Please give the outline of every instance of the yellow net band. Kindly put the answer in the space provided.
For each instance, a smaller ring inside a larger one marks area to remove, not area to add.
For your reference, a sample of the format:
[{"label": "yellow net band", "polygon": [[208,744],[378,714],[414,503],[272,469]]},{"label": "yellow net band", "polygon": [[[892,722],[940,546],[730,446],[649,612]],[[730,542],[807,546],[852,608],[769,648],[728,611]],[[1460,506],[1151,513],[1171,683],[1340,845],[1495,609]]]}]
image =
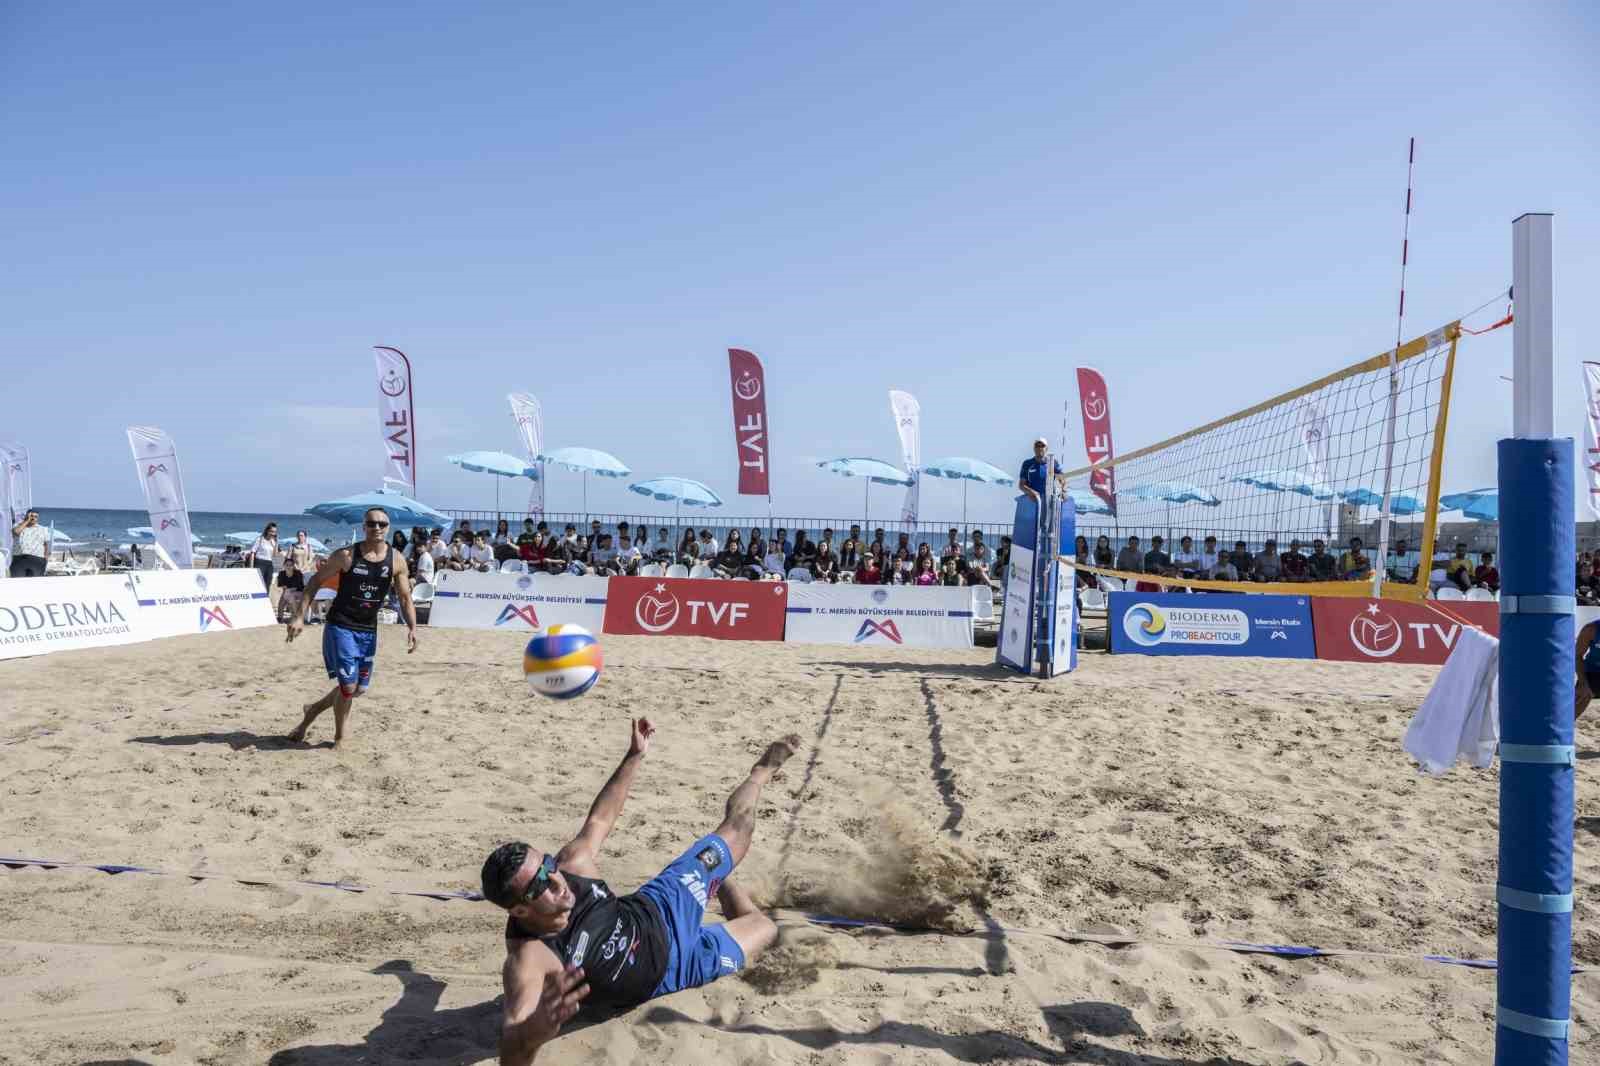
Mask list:
[{"label": "yellow net band", "polygon": [[[1059,556],[1060,561],[1077,570],[1102,576],[1109,576],[1126,582],[1130,591],[1135,583],[1141,582],[1158,585],[1163,589],[1180,589],[1261,594],[1270,593],[1304,596],[1345,597],[1370,597],[1372,589],[1371,577],[1337,581],[1219,581],[1156,575],[1106,568],[1074,562],[1066,556]],[[1384,581],[1382,598],[1409,601],[1422,601],[1425,589],[1421,585]]]}]

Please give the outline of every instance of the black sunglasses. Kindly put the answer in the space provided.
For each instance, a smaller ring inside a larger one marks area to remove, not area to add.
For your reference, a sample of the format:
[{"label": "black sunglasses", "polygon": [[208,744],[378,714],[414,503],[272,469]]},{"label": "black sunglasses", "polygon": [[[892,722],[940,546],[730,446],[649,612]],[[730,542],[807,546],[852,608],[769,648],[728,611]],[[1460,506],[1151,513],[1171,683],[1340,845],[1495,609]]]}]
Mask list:
[{"label": "black sunglasses", "polygon": [[389,528],[389,522],[380,522],[368,520],[365,523],[366,528],[372,528],[376,529],[381,528]]},{"label": "black sunglasses", "polygon": [[551,888],[553,875],[556,870],[556,861],[554,857],[548,854],[544,854],[540,864],[526,890],[522,893],[517,902],[528,905]]}]

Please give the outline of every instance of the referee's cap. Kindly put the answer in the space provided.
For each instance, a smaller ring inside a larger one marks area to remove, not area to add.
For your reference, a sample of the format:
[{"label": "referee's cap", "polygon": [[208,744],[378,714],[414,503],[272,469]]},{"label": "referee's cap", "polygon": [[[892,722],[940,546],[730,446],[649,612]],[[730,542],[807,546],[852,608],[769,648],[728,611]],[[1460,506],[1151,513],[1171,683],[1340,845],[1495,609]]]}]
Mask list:
[{"label": "referee's cap", "polygon": [[1048,446],[1048,440],[1042,436],[1034,438],[1033,445],[1043,445]]}]

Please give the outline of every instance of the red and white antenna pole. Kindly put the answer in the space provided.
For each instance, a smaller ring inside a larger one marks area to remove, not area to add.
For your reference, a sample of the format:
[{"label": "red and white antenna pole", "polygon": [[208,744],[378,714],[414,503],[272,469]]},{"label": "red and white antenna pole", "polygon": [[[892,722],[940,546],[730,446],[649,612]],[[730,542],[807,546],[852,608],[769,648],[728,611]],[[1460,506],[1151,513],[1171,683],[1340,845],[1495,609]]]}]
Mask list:
[{"label": "red and white antenna pole", "polygon": [[[1398,353],[1404,338],[1405,288],[1409,248],[1409,223],[1412,205],[1415,152],[1415,138],[1411,137],[1409,143],[1397,324],[1396,344],[1390,355],[1390,379],[1389,408],[1385,433],[1385,465],[1378,548],[1373,570],[1373,597],[1380,596],[1387,560],[1391,515],[1391,498],[1398,404],[1401,384],[1398,366]],[[1418,567],[1427,567],[1429,560],[1422,559]],[[1443,447],[1443,441],[1434,441],[1434,447]]]}]

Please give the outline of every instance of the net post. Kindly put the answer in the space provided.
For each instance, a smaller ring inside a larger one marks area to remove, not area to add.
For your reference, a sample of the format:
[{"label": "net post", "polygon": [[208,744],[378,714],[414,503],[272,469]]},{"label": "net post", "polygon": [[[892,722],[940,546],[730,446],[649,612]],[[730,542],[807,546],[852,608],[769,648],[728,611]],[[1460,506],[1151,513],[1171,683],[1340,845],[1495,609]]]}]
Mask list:
[{"label": "net post", "polygon": [[[1570,1019],[1573,808],[1574,804],[1573,720],[1574,601],[1570,574],[1575,542],[1572,440],[1553,438],[1552,282],[1551,215],[1523,215],[1513,223],[1514,295],[1514,435],[1498,444],[1503,579],[1499,685],[1502,719],[1498,884],[1498,955],[1495,1063],[1500,1066],[1567,1066]],[[1507,744],[1542,749],[1542,762],[1505,757]]]}]

